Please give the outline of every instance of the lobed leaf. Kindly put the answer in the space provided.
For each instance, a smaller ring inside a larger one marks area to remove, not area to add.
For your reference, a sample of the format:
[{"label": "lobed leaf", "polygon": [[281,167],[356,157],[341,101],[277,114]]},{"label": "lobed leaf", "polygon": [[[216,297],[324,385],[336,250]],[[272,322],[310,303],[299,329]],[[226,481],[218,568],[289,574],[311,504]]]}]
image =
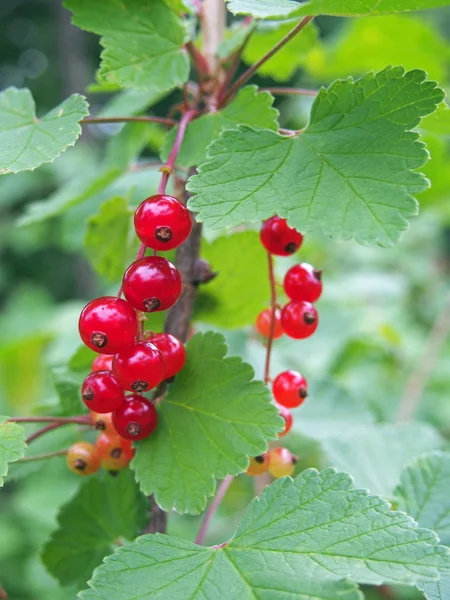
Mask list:
[{"label": "lobed leaf", "polygon": [[26,448],[24,428],[18,424],[13,422],[6,422],[6,417],[0,417],[0,488],[4,483],[4,478],[8,472],[8,463],[16,461],[24,455]]}]

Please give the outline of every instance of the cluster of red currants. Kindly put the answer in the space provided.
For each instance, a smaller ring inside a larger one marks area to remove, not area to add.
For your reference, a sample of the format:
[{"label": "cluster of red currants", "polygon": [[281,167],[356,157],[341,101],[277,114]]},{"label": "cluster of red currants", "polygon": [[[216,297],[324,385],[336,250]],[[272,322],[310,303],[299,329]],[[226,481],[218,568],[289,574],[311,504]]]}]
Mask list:
[{"label": "cluster of red currants", "polygon": [[[290,301],[283,307],[276,306],[266,309],[259,314],[256,323],[257,330],[263,337],[275,339],[285,334],[294,339],[304,339],[310,336],[316,331],[318,324],[318,314],[313,304],[319,299],[322,292],[321,271],[317,270],[307,263],[292,266],[285,275],[283,285],[284,292]],[[293,420],[290,409],[300,406],[307,396],[308,385],[306,379],[296,370],[288,370],[279,374],[272,382],[272,391],[276,405],[285,421],[285,427],[278,437],[286,435],[292,427]],[[260,234],[261,242],[270,255],[285,256],[291,255],[299,249],[304,237],[296,230],[288,226],[285,219],[275,216],[263,223]],[[292,474],[294,467],[295,458],[286,448],[274,448],[264,455],[252,459],[247,473],[251,475],[259,474],[268,470],[275,477]]]},{"label": "cluster of red currants", "polygon": [[[90,348],[101,355],[94,360],[92,371],[86,378],[82,386],[82,399],[91,412],[111,415],[110,420],[116,434],[125,440],[142,440],[153,432],[157,424],[157,412],[152,402],[140,394],[156,388],[162,381],[171,380],[183,367],[186,359],[184,346],[175,336],[164,333],[144,333],[143,322],[147,313],[165,310],[173,306],[181,295],[182,287],[181,275],[175,266],[165,258],[156,255],[157,251],[174,249],[185,241],[192,228],[190,213],[176,198],[162,194],[158,194],[144,200],[137,209],[134,218],[135,231],[142,243],[140,257],[125,271],[119,296],[106,296],[93,300],[82,310],[79,321],[79,330],[82,341]],[[69,451],[70,464],[74,464],[79,457],[82,465],[85,458],[75,456]],[[146,247],[154,250],[154,256],[143,256]],[[80,474],[87,473],[88,468],[78,468]],[[97,452],[99,465],[102,452]]]}]

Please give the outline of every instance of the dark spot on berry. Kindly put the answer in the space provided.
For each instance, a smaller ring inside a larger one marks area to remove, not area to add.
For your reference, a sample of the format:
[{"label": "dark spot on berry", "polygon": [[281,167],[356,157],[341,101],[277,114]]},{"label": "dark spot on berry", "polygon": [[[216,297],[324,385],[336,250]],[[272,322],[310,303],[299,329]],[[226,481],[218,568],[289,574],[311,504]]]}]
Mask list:
[{"label": "dark spot on berry", "polygon": [[159,299],[154,297],[152,298],[148,298],[143,301],[143,305],[147,312],[150,312],[154,310],[158,309],[161,303]]},{"label": "dark spot on berry", "polygon": [[303,319],[306,325],[312,325],[316,320],[315,314],[309,311],[306,311],[303,315]]},{"label": "dark spot on berry", "polygon": [[95,429],[98,430],[102,430],[102,431],[106,430],[106,425],[104,420],[102,419],[97,419],[95,423]]},{"label": "dark spot on berry", "polygon": [[78,458],[74,460],[74,468],[80,471],[84,471],[85,470],[87,466],[87,462],[84,459]]},{"label": "dark spot on berry", "polygon": [[92,333],[91,337],[91,341],[96,347],[101,348],[105,347],[107,343],[107,338],[105,334],[97,331],[96,331]]},{"label": "dark spot on berry", "polygon": [[259,455],[259,456],[254,457],[254,459],[257,463],[261,464],[264,463],[264,459],[265,460],[263,455]]},{"label": "dark spot on berry", "polygon": [[293,455],[292,456],[292,464],[296,464],[298,461],[299,460],[297,456]]},{"label": "dark spot on berry", "polygon": [[90,386],[86,386],[86,387],[84,390],[82,395],[84,400],[88,401],[92,401],[94,397],[94,391],[92,387]]},{"label": "dark spot on berry", "polygon": [[148,383],[144,381],[136,381],[131,384],[132,389],[137,392],[142,392],[147,389],[148,385]]},{"label": "dark spot on berry", "polygon": [[321,281],[322,277],[322,270],[313,269],[313,274],[316,280]]},{"label": "dark spot on berry", "polygon": [[120,447],[116,447],[110,452],[110,456],[115,459],[116,459],[120,458],[122,454],[122,450]]},{"label": "dark spot on berry", "polygon": [[135,436],[139,435],[141,429],[140,425],[136,422],[131,422],[127,425],[126,430],[130,435]]},{"label": "dark spot on berry", "polygon": [[307,389],[303,386],[301,386],[298,391],[298,395],[302,398],[306,398],[308,394],[307,391]]},{"label": "dark spot on berry", "polygon": [[284,247],[285,252],[292,254],[293,253],[297,250],[298,246],[295,242],[290,242]]},{"label": "dark spot on berry", "polygon": [[155,229],[155,237],[160,241],[164,243],[166,243],[170,241],[172,237],[172,231],[170,227],[164,226],[162,226]]}]

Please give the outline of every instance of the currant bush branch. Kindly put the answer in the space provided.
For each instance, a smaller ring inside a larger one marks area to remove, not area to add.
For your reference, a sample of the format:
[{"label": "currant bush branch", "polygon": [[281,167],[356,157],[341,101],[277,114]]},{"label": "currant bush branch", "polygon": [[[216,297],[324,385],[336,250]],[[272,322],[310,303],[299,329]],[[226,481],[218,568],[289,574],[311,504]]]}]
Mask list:
[{"label": "currant bush branch", "polygon": [[229,474],[221,483],[214,498],[205,514],[195,541],[196,544],[202,544],[206,534],[210,522],[221,503],[228,489],[233,481],[234,477]]},{"label": "currant bush branch", "polygon": [[285,96],[294,95],[299,95],[314,96],[314,97],[318,94],[318,90],[312,90],[301,88],[274,87],[269,87],[267,88],[260,88],[260,91],[265,91],[270,93],[273,95],[287,95]]},{"label": "currant bush branch", "polygon": [[90,417],[87,415],[78,415],[80,416],[68,417],[60,417],[46,416],[36,417],[26,416],[12,417],[6,420],[6,422],[27,423],[48,423],[69,424],[86,424],[90,423]]}]

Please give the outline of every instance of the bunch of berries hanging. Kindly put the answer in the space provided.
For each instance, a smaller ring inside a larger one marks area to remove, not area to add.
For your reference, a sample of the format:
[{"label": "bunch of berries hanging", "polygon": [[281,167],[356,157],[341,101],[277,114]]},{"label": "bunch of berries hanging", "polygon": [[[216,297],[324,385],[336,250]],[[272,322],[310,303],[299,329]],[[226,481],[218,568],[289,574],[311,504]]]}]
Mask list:
[{"label": "bunch of berries hanging", "polygon": [[[74,445],[68,452],[68,463],[71,469],[79,474],[90,474],[102,467],[115,471],[127,465],[132,456],[131,442],[144,439],[152,433],[157,425],[157,412],[152,402],[142,395],[157,387],[162,381],[171,380],[183,367],[186,359],[184,346],[175,336],[164,333],[144,333],[145,313],[167,310],[176,303],[182,293],[182,280],[178,270],[169,260],[156,255],[157,251],[174,249],[186,240],[192,228],[190,213],[176,198],[163,194],[158,194],[144,200],[136,210],[134,220],[136,233],[142,243],[137,259],[126,270],[118,296],[106,296],[93,300],[82,310],[79,321],[80,336],[85,345],[99,354],[93,362],[92,371],[86,378],[82,386],[82,399],[87,407],[105,426],[95,445],[82,442]],[[147,247],[155,251],[153,256],[144,256]]]}]

